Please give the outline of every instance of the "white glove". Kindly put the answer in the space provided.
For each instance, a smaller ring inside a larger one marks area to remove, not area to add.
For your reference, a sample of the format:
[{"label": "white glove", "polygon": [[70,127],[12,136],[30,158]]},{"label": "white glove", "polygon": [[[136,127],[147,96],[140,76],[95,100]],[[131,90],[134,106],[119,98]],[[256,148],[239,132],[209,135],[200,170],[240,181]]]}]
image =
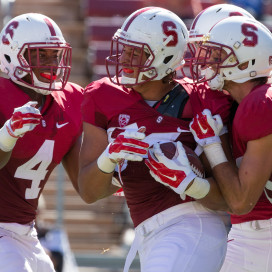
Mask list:
[{"label": "white glove", "polygon": [[145,160],[145,163],[150,170],[151,176],[157,181],[164,185],[169,187],[177,193],[182,195],[186,189],[188,185],[196,176],[192,170],[188,159],[184,149],[181,142],[177,142],[177,148],[178,156],[173,159],[168,159],[162,152],[158,143],[154,144],[153,149],[149,149],[148,154],[148,159]]},{"label": "white glove", "polygon": [[32,130],[39,124],[42,117],[39,110],[34,107],[39,103],[35,101],[31,101],[20,107],[15,108],[13,114],[11,118],[5,122],[4,126],[0,130],[0,147],[3,151],[7,152],[13,149],[16,142],[19,137],[23,137],[25,133]]},{"label": "white glove", "polygon": [[192,119],[194,120],[190,124],[190,129],[193,135],[196,142],[203,148],[207,158],[212,168],[219,164],[227,161],[225,154],[221,145],[221,141],[219,136],[221,131],[223,128],[223,123],[220,115],[212,116],[210,110],[206,109],[201,113]]},{"label": "white glove", "polygon": [[190,124],[190,129],[193,135],[195,140],[199,145],[203,147],[214,143],[221,143],[220,137],[219,136],[221,131],[223,127],[223,123],[221,118],[220,115],[216,115],[212,116],[210,110],[206,109],[201,113],[196,115],[193,119],[193,120]]},{"label": "white glove", "polygon": [[147,151],[149,147],[149,144],[142,141],[145,137],[144,133],[137,131],[126,130],[125,132],[119,134],[115,140],[107,146],[106,150],[101,154],[97,161],[98,168],[103,172],[110,173],[114,171],[116,164],[123,160],[136,161],[141,161],[146,154],[147,156]]}]

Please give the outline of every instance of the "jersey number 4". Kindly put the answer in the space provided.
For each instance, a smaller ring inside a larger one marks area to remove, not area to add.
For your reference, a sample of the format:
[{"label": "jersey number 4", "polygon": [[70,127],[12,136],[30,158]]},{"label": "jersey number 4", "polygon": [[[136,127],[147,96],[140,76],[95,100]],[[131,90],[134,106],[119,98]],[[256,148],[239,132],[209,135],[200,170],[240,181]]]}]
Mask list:
[{"label": "jersey number 4", "polygon": [[24,164],[17,168],[15,174],[15,178],[25,179],[27,180],[31,180],[31,187],[26,189],[25,194],[25,199],[34,199],[38,198],[39,193],[41,189],[39,186],[41,181],[44,180],[48,171],[47,168],[50,164],[52,162],[54,146],[54,141],[50,140],[45,140],[45,141],[36,154],[28,161]]}]

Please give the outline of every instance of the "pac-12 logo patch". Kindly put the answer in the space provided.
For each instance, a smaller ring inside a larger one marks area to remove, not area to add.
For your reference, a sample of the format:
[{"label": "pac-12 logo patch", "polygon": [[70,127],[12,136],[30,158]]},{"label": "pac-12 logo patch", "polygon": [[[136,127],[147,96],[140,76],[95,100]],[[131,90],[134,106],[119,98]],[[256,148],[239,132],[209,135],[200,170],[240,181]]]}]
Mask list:
[{"label": "pac-12 logo patch", "polygon": [[126,114],[120,114],[119,117],[119,126],[122,127],[126,126],[128,123],[130,119],[130,116]]}]

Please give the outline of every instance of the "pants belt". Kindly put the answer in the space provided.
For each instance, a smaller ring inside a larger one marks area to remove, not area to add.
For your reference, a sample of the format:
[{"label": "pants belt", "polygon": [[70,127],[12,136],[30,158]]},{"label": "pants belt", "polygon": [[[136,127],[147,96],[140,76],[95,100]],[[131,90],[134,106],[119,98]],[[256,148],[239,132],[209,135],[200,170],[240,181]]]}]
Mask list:
[{"label": "pants belt", "polygon": [[21,235],[29,235],[33,229],[35,224],[33,223],[35,222],[31,222],[31,223],[25,225],[16,223],[0,223],[0,229],[2,229]]},{"label": "pants belt", "polygon": [[244,230],[258,230],[267,228],[272,227],[272,217],[271,219],[265,220],[256,220],[245,222],[238,224],[233,224],[234,227]]}]

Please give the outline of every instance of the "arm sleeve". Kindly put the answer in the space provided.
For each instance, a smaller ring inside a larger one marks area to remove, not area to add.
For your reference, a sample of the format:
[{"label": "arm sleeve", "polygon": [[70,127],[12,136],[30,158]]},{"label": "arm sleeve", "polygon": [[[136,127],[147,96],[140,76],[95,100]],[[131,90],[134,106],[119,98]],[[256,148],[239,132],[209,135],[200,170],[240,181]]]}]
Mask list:
[{"label": "arm sleeve", "polygon": [[84,92],[84,96],[83,101],[81,107],[81,109],[83,121],[96,126],[106,129],[107,125],[107,118],[102,109],[100,109],[96,102],[96,97],[97,91],[93,89],[92,90],[92,85],[88,85],[90,86],[87,86]]},{"label": "arm sleeve", "polygon": [[270,116],[272,116],[272,103],[271,99],[266,98],[259,102],[256,100],[259,98],[254,97],[254,99],[247,99],[241,103],[236,113],[238,115],[234,118],[238,121],[235,122],[235,128],[242,140],[246,141],[246,142],[264,137],[272,133],[272,123],[270,120]]}]

